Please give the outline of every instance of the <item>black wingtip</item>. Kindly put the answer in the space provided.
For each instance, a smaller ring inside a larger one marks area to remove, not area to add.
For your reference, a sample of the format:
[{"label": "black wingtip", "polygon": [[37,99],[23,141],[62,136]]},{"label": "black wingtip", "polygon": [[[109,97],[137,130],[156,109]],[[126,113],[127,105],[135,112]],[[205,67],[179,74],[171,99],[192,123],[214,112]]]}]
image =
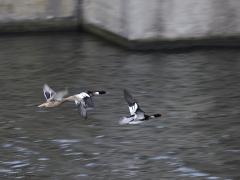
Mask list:
[{"label": "black wingtip", "polygon": [[125,96],[130,94],[128,90],[127,89],[123,89],[124,96]]},{"label": "black wingtip", "polygon": [[132,95],[130,93],[127,89],[123,89],[124,98],[127,100],[128,99],[132,99]]}]

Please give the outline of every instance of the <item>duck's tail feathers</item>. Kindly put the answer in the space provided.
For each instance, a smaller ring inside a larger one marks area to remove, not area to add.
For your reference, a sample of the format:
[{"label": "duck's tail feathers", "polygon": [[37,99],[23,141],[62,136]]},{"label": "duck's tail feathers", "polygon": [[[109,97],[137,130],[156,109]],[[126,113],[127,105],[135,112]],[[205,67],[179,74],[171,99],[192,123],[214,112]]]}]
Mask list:
[{"label": "duck's tail feathers", "polygon": [[151,119],[159,117],[163,116],[162,115],[158,113],[159,114],[154,114],[150,116]]},{"label": "duck's tail feathers", "polygon": [[93,95],[99,95],[106,94],[106,91],[95,91],[94,90]]}]

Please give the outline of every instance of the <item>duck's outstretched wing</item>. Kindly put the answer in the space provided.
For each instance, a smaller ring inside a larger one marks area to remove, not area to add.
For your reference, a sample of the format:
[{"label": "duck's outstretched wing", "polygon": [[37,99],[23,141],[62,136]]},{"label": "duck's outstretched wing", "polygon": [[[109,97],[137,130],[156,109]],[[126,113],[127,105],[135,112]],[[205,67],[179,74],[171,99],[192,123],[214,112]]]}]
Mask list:
[{"label": "duck's outstretched wing", "polygon": [[87,111],[84,101],[81,101],[77,106],[78,108],[78,112],[79,110],[80,115],[86,119],[87,117]]},{"label": "duck's outstretched wing", "polygon": [[62,101],[64,96],[66,96],[68,94],[68,90],[66,89],[67,90],[60,91],[55,93],[55,95],[53,97],[54,100],[58,101]]},{"label": "duck's outstretched wing", "polygon": [[94,108],[94,103],[92,98],[90,97],[84,97],[83,99],[86,109],[89,110],[93,108]]},{"label": "duck's outstretched wing", "polygon": [[87,117],[87,111],[93,109],[94,105],[91,97],[85,97],[77,104],[80,115],[86,119]]},{"label": "duck's outstretched wing", "polygon": [[48,101],[52,99],[53,99],[53,98],[56,94],[57,93],[46,84],[44,84],[43,88],[43,92],[46,99]]},{"label": "duck's outstretched wing", "polygon": [[124,90],[124,97],[126,101],[128,104],[129,109],[130,113],[130,115],[132,115],[136,114],[140,116],[144,116],[144,111],[141,110],[140,107],[137,102],[129,92],[125,89]]},{"label": "duck's outstretched wing", "polygon": [[83,103],[86,108],[93,108],[94,106],[94,104],[92,98],[89,94],[85,92],[81,92],[81,93],[74,96],[76,97],[75,102],[76,106],[78,103]]},{"label": "duck's outstretched wing", "polygon": [[129,106],[133,106],[136,102],[137,103],[135,99],[133,97],[129,92],[128,90],[124,89],[124,97]]}]

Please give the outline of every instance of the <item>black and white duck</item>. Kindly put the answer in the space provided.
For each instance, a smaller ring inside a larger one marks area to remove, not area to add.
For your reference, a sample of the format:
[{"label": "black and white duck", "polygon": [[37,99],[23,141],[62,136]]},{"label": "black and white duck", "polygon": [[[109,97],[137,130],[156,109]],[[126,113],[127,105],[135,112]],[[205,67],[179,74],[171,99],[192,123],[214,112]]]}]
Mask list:
[{"label": "black and white duck", "polygon": [[66,101],[74,101],[79,111],[80,115],[86,119],[87,117],[87,113],[88,111],[93,109],[94,107],[94,103],[92,97],[98,95],[106,94],[106,92],[104,91],[85,91],[87,92],[82,92],[78,94],[65,98]]},{"label": "black and white duck", "polygon": [[121,118],[120,122],[118,123],[123,124],[138,124],[143,122],[147,120],[153,119],[159,117],[161,117],[161,114],[157,113],[159,114],[148,115],[142,110],[137,102],[129,92],[125,89],[124,90],[124,97],[128,105],[130,113],[130,116],[128,116]]}]

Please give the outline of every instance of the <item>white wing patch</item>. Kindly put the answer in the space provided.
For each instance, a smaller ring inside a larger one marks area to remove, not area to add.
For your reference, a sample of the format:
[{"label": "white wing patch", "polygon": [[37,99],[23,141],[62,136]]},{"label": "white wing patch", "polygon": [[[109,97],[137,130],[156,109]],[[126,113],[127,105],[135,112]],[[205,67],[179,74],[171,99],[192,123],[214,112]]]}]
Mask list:
[{"label": "white wing patch", "polygon": [[83,99],[83,98],[87,97],[91,97],[87,94],[88,93],[82,92],[79,94],[75,95],[76,99],[75,100],[75,104],[80,104],[78,103],[83,102],[84,104]]},{"label": "white wing patch", "polygon": [[137,103],[133,103],[135,104],[133,106],[129,106],[130,115],[134,115],[135,114],[137,109],[138,109],[138,107]]},{"label": "white wing patch", "polygon": [[86,97],[90,97],[87,93],[83,92],[81,92],[81,93],[76,95],[77,98],[82,99]]}]

